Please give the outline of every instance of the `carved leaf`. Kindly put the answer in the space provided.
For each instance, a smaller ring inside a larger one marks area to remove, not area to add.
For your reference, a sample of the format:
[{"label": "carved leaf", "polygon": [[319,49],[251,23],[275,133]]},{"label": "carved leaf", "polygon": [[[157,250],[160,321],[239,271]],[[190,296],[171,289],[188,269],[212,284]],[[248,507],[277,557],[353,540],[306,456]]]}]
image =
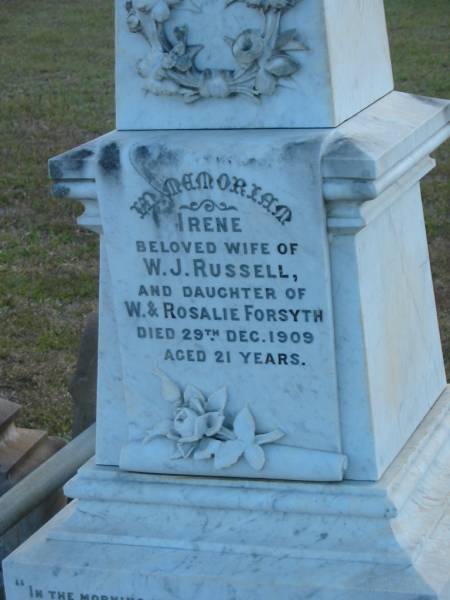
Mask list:
[{"label": "carved leaf", "polygon": [[172,455],[171,458],[171,460],[179,460],[183,458],[184,458],[182,454],[178,448],[178,446]]},{"label": "carved leaf", "polygon": [[217,450],[215,454],[214,465],[216,469],[220,469],[225,468],[231,466],[237,462],[240,458],[244,452],[245,446],[243,442],[237,440],[235,441],[231,441],[223,442]]},{"label": "carved leaf", "polygon": [[200,437],[206,436],[210,437],[216,434],[221,428],[223,424],[225,418],[223,414],[219,412],[209,412],[205,414],[198,417],[197,422],[198,426],[198,430],[202,432],[202,436]]},{"label": "carved leaf", "polygon": [[198,417],[197,418],[194,425],[194,434],[192,437],[192,441],[199,440],[205,436],[206,435],[207,425],[207,419],[205,419],[206,415],[202,415]]},{"label": "carved leaf", "polygon": [[298,40],[293,40],[285,45],[283,48],[284,51],[307,51],[310,49],[304,44]]},{"label": "carved leaf", "polygon": [[182,459],[189,458],[190,456],[193,452],[196,447],[195,443],[181,443],[177,444],[177,449],[176,453],[172,456],[172,459]]},{"label": "carved leaf", "polygon": [[208,411],[223,411],[225,408],[227,400],[227,387],[221,387],[210,395],[207,402]]},{"label": "carved leaf", "polygon": [[234,421],[233,429],[238,439],[244,442],[249,443],[253,442],[255,438],[255,427],[256,429],[255,421],[247,405],[246,407],[239,412]]},{"label": "carved leaf", "polygon": [[297,29],[293,28],[285,31],[281,33],[277,39],[275,47],[276,49],[280,49],[282,48],[288,43],[297,38]]},{"label": "carved leaf", "polygon": [[200,52],[204,49],[204,45],[192,45],[187,48],[187,53],[190,59],[193,61]]},{"label": "carved leaf", "polygon": [[261,69],[256,76],[255,81],[255,88],[259,94],[264,95],[272,95],[276,89],[277,81],[275,77],[263,69]]},{"label": "carved leaf", "polygon": [[275,48],[277,50],[305,50],[309,49],[298,39],[298,31],[295,29],[290,29],[280,34],[277,40]]},{"label": "carved leaf", "polygon": [[145,437],[144,435],[143,443],[145,444],[157,437],[163,436],[167,436],[170,432],[172,427],[172,421],[169,419],[164,419],[158,423],[153,427],[145,432]]},{"label": "carved leaf", "polygon": [[194,453],[193,458],[197,460],[203,460],[212,458],[216,453],[221,446],[222,442],[214,439],[203,439],[198,445],[198,446]]},{"label": "carved leaf", "polygon": [[255,442],[260,445],[271,443],[275,442],[284,437],[285,433],[282,431],[278,429],[277,429],[273,431],[265,434],[260,434],[255,436]]},{"label": "carved leaf", "polygon": [[153,372],[156,376],[160,378],[161,384],[161,392],[163,399],[171,403],[180,403],[182,398],[181,391],[179,387],[162,371],[157,367]]},{"label": "carved leaf", "polygon": [[188,384],[185,389],[183,396],[185,404],[194,410],[199,414],[203,414],[206,409],[206,400],[203,394],[199,389],[192,385]]},{"label": "carved leaf", "polygon": [[277,77],[287,77],[295,73],[299,70],[300,66],[297,62],[288,56],[283,54],[279,54],[274,56],[268,60],[265,66],[266,71],[271,74]]},{"label": "carved leaf", "polygon": [[264,467],[265,461],[265,455],[263,449],[259,445],[253,444],[246,447],[244,454],[245,458],[252,468],[258,471]]}]

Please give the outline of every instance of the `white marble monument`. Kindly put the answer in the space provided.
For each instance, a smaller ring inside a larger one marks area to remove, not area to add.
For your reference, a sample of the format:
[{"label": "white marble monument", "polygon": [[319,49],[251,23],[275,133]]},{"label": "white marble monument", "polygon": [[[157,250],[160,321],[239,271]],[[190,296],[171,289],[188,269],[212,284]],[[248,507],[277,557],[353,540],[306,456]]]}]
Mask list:
[{"label": "white marble monument", "polygon": [[420,181],[435,165],[429,154],[449,136],[449,102],[394,92],[382,0],[146,0],[117,0],[117,130],[49,161],[56,197],[81,199],[86,209],[78,222],[101,235],[99,370],[96,456],[65,488],[73,503],[4,562],[8,600],[190,600],[355,599],[450,600],[450,415],[422,209]]}]

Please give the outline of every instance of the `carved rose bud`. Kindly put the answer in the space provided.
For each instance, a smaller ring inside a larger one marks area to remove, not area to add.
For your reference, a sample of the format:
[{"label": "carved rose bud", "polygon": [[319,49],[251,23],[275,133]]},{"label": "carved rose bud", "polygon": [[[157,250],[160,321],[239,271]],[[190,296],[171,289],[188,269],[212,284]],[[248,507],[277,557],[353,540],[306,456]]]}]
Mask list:
[{"label": "carved rose bud", "polygon": [[170,9],[168,4],[164,0],[160,0],[160,1],[156,3],[151,13],[153,18],[158,22],[161,23],[168,20],[170,16]]},{"label": "carved rose bud", "polygon": [[138,0],[136,5],[139,11],[146,14],[150,14],[151,18],[160,23],[161,23],[169,19],[170,15],[170,6],[177,4],[179,0]]},{"label": "carved rose bud", "polygon": [[247,29],[240,34],[232,44],[232,52],[239,64],[244,65],[249,65],[260,58],[264,51],[264,40],[259,31],[251,29]]},{"label": "carved rose bud", "polygon": [[149,77],[152,73],[152,66],[148,60],[146,59],[140,59],[136,65],[136,69],[139,75],[143,78]]},{"label": "carved rose bud", "polygon": [[141,27],[141,22],[136,12],[136,11],[133,10],[129,12],[127,20],[127,25],[130,31],[134,33],[140,31]]}]

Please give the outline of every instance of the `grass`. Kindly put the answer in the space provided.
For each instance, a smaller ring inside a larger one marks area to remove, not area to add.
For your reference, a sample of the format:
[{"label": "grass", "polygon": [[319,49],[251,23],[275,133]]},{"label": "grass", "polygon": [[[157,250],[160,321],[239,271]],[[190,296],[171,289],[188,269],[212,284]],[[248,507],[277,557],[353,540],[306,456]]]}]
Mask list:
[{"label": "grass", "polygon": [[71,426],[71,404],[68,392],[68,381],[74,368],[80,336],[86,315],[97,305],[98,249],[97,237],[76,227],[75,220],[81,209],[76,203],[56,201],[49,197],[46,162],[49,157],[71,148],[114,127],[113,75],[113,3],[105,0],[82,0],[75,3],[68,0],[0,0],[0,133],[1,138],[0,209],[2,231],[0,242],[0,393],[24,405],[20,422],[25,426],[46,428],[53,434],[68,436]]},{"label": "grass", "polygon": [[[58,201],[49,198],[46,159],[114,128],[113,69],[113,1],[106,0],[0,0],[0,215],[2,226],[0,241],[0,393],[23,404],[21,425],[48,429],[53,434],[69,436],[71,424],[71,405],[67,386],[76,361],[79,340],[87,314],[97,307],[98,245],[96,236],[77,228],[75,220],[81,209],[76,203]],[[385,0],[397,89],[445,98],[450,95],[448,72],[450,8],[447,0]],[[438,168],[426,179],[423,187],[433,272],[446,360],[450,367],[450,296],[449,149],[448,145],[436,153]]]}]

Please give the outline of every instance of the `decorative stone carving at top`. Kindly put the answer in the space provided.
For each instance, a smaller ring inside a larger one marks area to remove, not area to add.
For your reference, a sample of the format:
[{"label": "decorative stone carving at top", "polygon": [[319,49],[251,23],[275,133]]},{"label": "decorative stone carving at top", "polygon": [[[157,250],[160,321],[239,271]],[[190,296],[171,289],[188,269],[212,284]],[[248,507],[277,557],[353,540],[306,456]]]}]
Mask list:
[{"label": "decorative stone carving at top", "polygon": [[132,130],[326,128],[337,126],[393,90],[393,82],[383,0],[228,0],[116,0],[116,124],[118,130]]},{"label": "decorative stone carving at top", "polygon": [[202,70],[196,66],[196,57],[205,46],[189,44],[187,25],[175,27],[171,36],[165,28],[169,23],[173,9],[186,0],[128,0],[126,4],[128,30],[143,36],[150,47],[149,55],[139,61],[136,67],[138,73],[145,81],[145,91],[160,96],[181,96],[187,104],[201,99],[243,96],[257,103],[262,96],[272,96],[282,80],[290,77],[300,69],[300,64],[291,53],[308,50],[299,37],[297,29],[280,30],[282,16],[292,7],[300,0],[226,0],[225,8],[236,2],[244,2],[248,7],[260,11],[262,19],[262,29],[245,28],[234,38],[226,36],[225,40],[230,48],[236,64],[236,69],[206,68]]}]

